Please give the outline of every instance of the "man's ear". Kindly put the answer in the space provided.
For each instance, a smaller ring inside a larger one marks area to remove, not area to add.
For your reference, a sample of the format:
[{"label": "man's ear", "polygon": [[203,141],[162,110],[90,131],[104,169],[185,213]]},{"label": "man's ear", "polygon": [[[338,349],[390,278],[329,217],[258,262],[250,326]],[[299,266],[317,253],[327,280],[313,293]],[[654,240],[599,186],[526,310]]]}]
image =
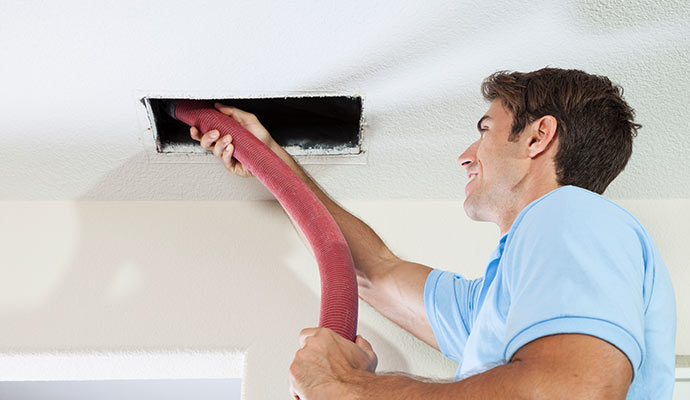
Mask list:
[{"label": "man's ear", "polygon": [[555,141],[557,129],[557,121],[552,115],[547,115],[538,119],[531,124],[530,134],[528,138],[528,154],[530,158],[534,158],[546,151]]}]

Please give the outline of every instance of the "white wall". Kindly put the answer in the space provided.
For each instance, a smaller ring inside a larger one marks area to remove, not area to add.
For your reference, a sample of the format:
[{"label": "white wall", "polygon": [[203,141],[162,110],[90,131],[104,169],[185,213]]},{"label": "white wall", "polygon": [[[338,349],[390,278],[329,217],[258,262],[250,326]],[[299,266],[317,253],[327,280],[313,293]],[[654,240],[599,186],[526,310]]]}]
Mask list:
[{"label": "white wall", "polygon": [[[153,360],[162,353],[197,352],[240,352],[245,358],[243,387],[247,399],[287,398],[287,368],[297,347],[297,333],[302,328],[318,324],[319,284],[316,265],[276,201],[194,202],[4,202],[0,203],[0,354],[14,356],[14,363],[5,363],[5,369],[14,367],[28,378],[46,375],[44,363],[28,361],[34,353],[115,354],[133,352]],[[437,201],[383,201],[379,202],[347,202],[343,205],[370,224],[395,252],[406,259],[479,277],[499,235],[495,226],[468,221],[459,202]],[[658,243],[676,286],[678,309],[678,354],[690,354],[690,294],[685,290],[690,284],[685,242],[690,235],[690,200],[636,200],[621,202],[644,222]],[[370,309],[366,304],[361,304],[359,332],[370,339],[380,358],[380,370],[398,370],[427,376],[450,377],[456,366]],[[197,372],[209,367],[193,361],[179,364],[168,377],[205,378]],[[161,362],[141,363],[139,376],[164,379],[157,370]],[[59,372],[64,379],[85,379],[84,370],[67,365]]]}]

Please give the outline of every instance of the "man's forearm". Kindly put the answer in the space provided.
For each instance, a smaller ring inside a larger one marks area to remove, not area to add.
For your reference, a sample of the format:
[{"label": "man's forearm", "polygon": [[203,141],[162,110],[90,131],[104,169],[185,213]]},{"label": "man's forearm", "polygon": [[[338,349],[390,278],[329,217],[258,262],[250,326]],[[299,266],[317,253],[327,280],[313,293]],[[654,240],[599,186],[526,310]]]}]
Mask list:
[{"label": "man's forearm", "polygon": [[[461,399],[465,400],[494,399],[539,399],[568,398],[607,399],[625,399],[629,387],[631,374],[621,374],[619,370],[611,368],[611,376],[601,372],[601,368],[612,365],[607,355],[592,362],[592,358],[572,356],[564,361],[561,353],[554,357],[546,356],[547,360],[537,359],[532,355],[524,359],[515,357],[512,361],[459,381],[449,383],[431,382],[424,382],[405,376],[379,375],[356,369],[342,382],[340,399],[357,400],[400,400],[417,399],[440,400]],[[546,350],[556,353],[551,347]],[[546,343],[542,337],[541,342]],[[588,371],[600,371],[592,373]]]},{"label": "man's forearm", "polygon": [[[363,371],[357,371],[348,382],[343,383],[342,399],[355,400],[409,400],[422,398],[432,400],[505,398],[523,398],[520,396],[529,395],[530,387],[524,384],[525,372],[520,370],[520,366],[513,363],[500,366],[485,372],[457,382],[425,382],[405,376],[393,375],[377,375]],[[538,386],[538,381],[532,383]]]},{"label": "man's forearm", "polygon": [[[359,277],[369,279],[377,268],[394,256],[376,233],[365,223],[342,208],[321,189],[282,147],[277,144],[272,144],[271,148],[314,193],[329,211],[340,228],[350,248],[354,263]],[[295,228],[299,230],[294,221],[290,218]]]}]

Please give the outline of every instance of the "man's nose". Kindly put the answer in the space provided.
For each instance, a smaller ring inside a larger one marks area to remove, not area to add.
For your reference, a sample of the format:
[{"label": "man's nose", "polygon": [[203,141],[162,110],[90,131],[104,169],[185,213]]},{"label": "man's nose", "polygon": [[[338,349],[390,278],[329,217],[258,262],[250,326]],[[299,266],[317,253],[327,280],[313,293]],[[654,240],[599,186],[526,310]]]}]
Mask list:
[{"label": "man's nose", "polygon": [[476,161],[476,146],[478,142],[475,142],[466,149],[458,158],[458,162],[464,169]]}]

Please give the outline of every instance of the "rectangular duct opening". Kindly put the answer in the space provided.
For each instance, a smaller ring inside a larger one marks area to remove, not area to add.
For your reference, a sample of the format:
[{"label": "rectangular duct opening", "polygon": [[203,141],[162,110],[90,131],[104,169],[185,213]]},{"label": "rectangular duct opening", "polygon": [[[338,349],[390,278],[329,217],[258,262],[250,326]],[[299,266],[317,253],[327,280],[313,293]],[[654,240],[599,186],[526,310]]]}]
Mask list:
[{"label": "rectangular duct opening", "polygon": [[[212,104],[216,102],[233,106],[254,114],[269,132],[274,139],[292,155],[355,155],[361,153],[362,111],[362,97],[342,96],[329,96],[327,97],[286,97],[264,98],[232,98],[202,99]],[[144,97],[144,102],[147,108],[158,153],[206,153],[197,142],[191,139],[188,126],[170,117],[164,110],[164,102],[181,98],[154,98]]]}]

